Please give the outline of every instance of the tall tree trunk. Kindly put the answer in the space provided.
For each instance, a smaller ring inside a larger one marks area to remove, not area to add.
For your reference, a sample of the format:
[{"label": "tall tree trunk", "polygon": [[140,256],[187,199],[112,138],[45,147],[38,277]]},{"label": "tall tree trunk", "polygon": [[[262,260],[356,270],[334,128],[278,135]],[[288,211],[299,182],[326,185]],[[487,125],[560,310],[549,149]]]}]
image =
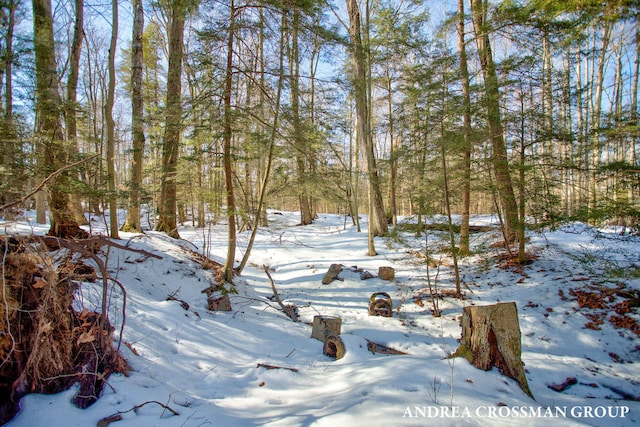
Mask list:
[{"label": "tall tree trunk", "polygon": [[442,90],[442,100],[443,104],[442,115],[440,119],[440,124],[441,142],[440,146],[441,150],[441,160],[445,201],[445,206],[447,215],[451,254],[453,263],[456,291],[457,296],[461,296],[461,284],[458,263],[458,251],[455,244],[455,237],[452,216],[447,162],[446,157],[445,136],[445,117],[444,117],[447,106],[447,83],[446,78]]},{"label": "tall tree trunk", "polygon": [[163,140],[163,152],[162,156],[163,174],[161,181],[160,215],[156,226],[156,230],[165,232],[172,237],[179,238],[176,216],[177,210],[177,166],[182,126],[182,114],[181,85],[184,29],[186,17],[186,0],[174,0],[171,5],[171,19],[169,39],[169,49],[167,87],[166,116],[166,125]]},{"label": "tall tree trunk", "polygon": [[[629,163],[635,166],[637,159],[637,153],[638,143],[640,140],[640,124],[638,121],[638,97],[640,70],[640,21],[636,21],[635,30],[635,58],[633,72],[632,92],[630,120],[631,120],[632,134],[632,141],[630,149],[630,154]],[[633,187],[630,187],[630,202],[634,203],[638,197],[638,193],[634,192]]]},{"label": "tall tree trunk", "polygon": [[[53,33],[53,20],[50,0],[33,0],[34,45],[36,73],[36,130],[40,154],[39,158],[42,163],[41,173],[45,176],[63,167],[67,162],[67,151],[65,147],[60,108],[61,102],[58,91],[58,84],[59,78],[57,74]],[[61,173],[48,186],[48,198],[50,213],[50,227],[49,234],[60,237],[65,237],[68,231],[72,232],[79,227],[69,208],[69,197],[68,190],[69,182],[68,173]]]},{"label": "tall tree trunk", "polygon": [[226,262],[223,268],[223,279],[231,284],[233,282],[235,258],[236,240],[235,200],[233,184],[233,169],[231,153],[232,133],[232,108],[231,104],[233,77],[233,57],[234,43],[235,21],[237,11],[234,0],[231,0],[229,30],[227,44],[227,55],[225,81],[225,86],[223,98],[224,106],[223,129],[223,163],[225,178],[225,184],[227,208],[228,234],[228,242]]},{"label": "tall tree trunk", "polygon": [[524,225],[519,223],[518,216],[518,210],[510,172],[507,152],[502,123],[500,104],[500,94],[497,74],[493,58],[486,22],[487,4],[486,0],[470,0],[472,14],[476,39],[485,86],[485,102],[493,152],[492,157],[493,166],[495,173],[498,196],[503,213],[506,239],[510,242],[515,239],[517,228]]},{"label": "tall tree trunk", "polygon": [[[18,5],[18,1],[10,0],[3,8],[3,13],[6,27],[6,31],[4,35],[5,49],[3,61],[4,85],[5,96],[4,103],[4,122],[0,128],[1,132],[0,141],[1,146],[0,151],[0,164],[7,166],[0,175],[3,182],[0,186],[2,190],[0,196],[0,204],[4,204],[11,201],[19,196],[22,186],[19,178],[23,176],[23,172],[18,168],[18,145],[16,142],[16,134],[13,121],[13,70],[14,54],[13,50],[14,34],[16,21],[15,16]],[[3,212],[8,219],[11,215],[11,212]]]},{"label": "tall tree trunk", "polygon": [[358,141],[354,142],[353,133],[350,133],[349,138],[349,157],[348,174],[349,172],[348,195],[349,211],[352,217],[352,221],[356,228],[357,232],[362,232],[361,228],[359,214],[359,184],[360,180],[359,167],[359,158]]},{"label": "tall tree trunk", "polygon": [[390,69],[390,65],[387,61],[385,72],[386,87],[388,96],[387,105],[389,120],[389,126],[390,158],[389,195],[389,208],[393,227],[397,226],[397,181],[398,155],[396,147],[395,134],[395,126],[393,110],[393,106],[392,81]]},{"label": "tall tree trunk", "polygon": [[144,57],[143,41],[144,27],[144,12],[142,0],[133,0],[133,19],[131,65],[131,96],[132,110],[131,114],[132,126],[132,140],[133,156],[131,166],[131,171],[127,217],[123,230],[135,232],[141,232],[140,213],[143,161],[143,157],[145,146],[144,121],[143,77]]},{"label": "tall tree trunk", "polygon": [[596,69],[597,74],[595,81],[595,94],[594,105],[592,110],[591,127],[591,137],[590,170],[589,203],[590,221],[594,222],[595,218],[591,217],[597,209],[598,197],[597,179],[599,170],[602,152],[601,134],[601,128],[602,95],[604,89],[605,67],[608,54],[608,47],[613,27],[612,21],[605,21],[602,36],[602,43]]},{"label": "tall tree trunk", "polygon": [[238,274],[241,274],[249,259],[250,255],[260,223],[268,182],[270,175],[274,153],[275,143],[278,132],[279,115],[283,84],[284,80],[284,48],[286,29],[287,24],[286,11],[282,11],[280,49],[279,56],[279,75],[275,101],[273,122],[272,126],[268,152],[263,179],[260,184],[255,218],[252,227],[251,235],[244,255],[237,269]]},{"label": "tall tree trunk", "polygon": [[[73,37],[69,61],[69,73],[67,81],[65,110],[67,143],[69,151],[70,158],[78,157],[77,134],[77,121],[76,117],[77,101],[77,89],[79,74],[79,68],[82,46],[84,35],[84,0],[75,0],[75,19]],[[70,196],[70,208],[76,220],[80,224],[88,224],[81,202],[81,195],[77,192],[73,192]]]},{"label": "tall tree trunk", "polygon": [[299,67],[300,63],[299,54],[299,17],[300,13],[299,8],[294,6],[292,11],[291,40],[291,46],[289,58],[290,70],[291,103],[294,138],[296,148],[295,153],[297,170],[298,196],[300,208],[301,225],[307,225],[312,223],[313,219],[313,215],[311,203],[311,197],[308,190],[307,179],[309,174],[307,157],[310,157],[309,148],[305,142],[305,138],[300,115],[300,110]]},{"label": "tall tree trunk", "polygon": [[112,1],[112,30],[109,50],[108,69],[109,80],[108,82],[107,99],[105,107],[105,113],[107,129],[107,141],[106,154],[107,160],[108,199],[110,209],[109,213],[110,225],[110,236],[115,239],[119,238],[118,231],[116,182],[115,165],[115,123],[113,117],[113,110],[115,95],[115,82],[116,78],[115,69],[115,59],[117,43],[118,27],[118,1]]},{"label": "tall tree trunk", "polygon": [[367,173],[369,184],[370,211],[369,216],[369,255],[373,257],[376,253],[372,243],[372,236],[379,236],[388,233],[388,226],[386,220],[375,155],[375,149],[372,138],[367,89],[367,78],[364,48],[362,44],[361,23],[361,18],[358,4],[356,0],[347,0],[347,5],[350,23],[349,28],[352,55],[354,92],[356,107],[356,113],[357,137],[367,162]]},{"label": "tall tree trunk", "polygon": [[470,240],[469,228],[470,214],[470,205],[471,159],[471,143],[470,139],[471,131],[471,111],[470,88],[470,81],[466,49],[465,34],[465,23],[464,0],[458,0],[458,20],[457,24],[458,38],[458,45],[460,60],[460,68],[462,88],[463,104],[463,140],[464,150],[463,159],[462,208],[460,238],[460,253],[464,255],[470,252],[469,242]]}]

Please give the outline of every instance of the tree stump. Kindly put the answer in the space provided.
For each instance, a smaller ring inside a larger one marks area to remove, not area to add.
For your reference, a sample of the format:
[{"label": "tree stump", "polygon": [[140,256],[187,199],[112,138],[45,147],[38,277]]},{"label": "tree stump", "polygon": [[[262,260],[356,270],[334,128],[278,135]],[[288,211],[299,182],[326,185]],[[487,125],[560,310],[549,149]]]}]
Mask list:
[{"label": "tree stump", "polygon": [[339,335],[332,335],[327,338],[323,347],[323,354],[332,358],[336,359],[340,359],[344,356],[345,352],[345,346],[342,340]]},{"label": "tree stump", "polygon": [[322,280],[322,284],[328,284],[337,279],[339,274],[342,270],[342,266],[339,264],[331,264],[330,268],[329,269],[325,275]]},{"label": "tree stump", "polygon": [[462,329],[462,336],[459,349],[450,357],[464,357],[477,368],[484,370],[490,370],[494,365],[505,375],[517,381],[524,392],[533,398],[525,374],[521,357],[521,337],[516,304],[512,302],[485,306],[469,306],[463,308]]},{"label": "tree stump", "polygon": [[385,266],[381,266],[383,267],[379,267],[378,273],[378,277],[383,280],[387,281],[391,281],[394,280],[395,274],[394,268],[393,267]]},{"label": "tree stump", "polygon": [[336,336],[340,335],[341,329],[341,318],[337,317],[329,316],[314,316],[313,324],[312,329],[312,333],[311,337],[323,342],[330,336]]}]

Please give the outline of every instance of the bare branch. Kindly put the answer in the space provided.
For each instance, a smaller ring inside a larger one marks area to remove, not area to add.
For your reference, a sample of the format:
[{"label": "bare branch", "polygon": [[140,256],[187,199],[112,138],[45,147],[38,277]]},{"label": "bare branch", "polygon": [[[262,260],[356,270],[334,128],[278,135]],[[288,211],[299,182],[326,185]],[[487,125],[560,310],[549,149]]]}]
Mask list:
[{"label": "bare branch", "polygon": [[11,202],[0,207],[0,212],[10,208],[22,203],[40,191],[48,182],[52,180],[63,172],[67,170],[71,169],[81,164],[97,158],[99,154],[94,155],[83,159],[65,166],[57,170],[52,173],[41,182],[36,188],[26,195],[19,199],[13,202]]},{"label": "bare branch", "polygon": [[285,306],[282,302],[276,289],[274,281],[270,273],[268,266],[264,265],[263,268],[266,274],[270,281],[271,286],[276,300],[282,309],[285,314],[295,322],[299,322],[300,320],[298,315],[295,310],[295,307],[291,306],[292,305]]}]

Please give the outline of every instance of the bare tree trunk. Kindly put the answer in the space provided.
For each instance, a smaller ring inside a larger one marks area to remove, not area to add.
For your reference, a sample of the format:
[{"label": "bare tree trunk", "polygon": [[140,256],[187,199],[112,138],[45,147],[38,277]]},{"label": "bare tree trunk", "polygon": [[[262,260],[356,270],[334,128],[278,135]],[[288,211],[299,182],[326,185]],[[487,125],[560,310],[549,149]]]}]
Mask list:
[{"label": "bare tree trunk", "polygon": [[280,108],[282,90],[284,78],[284,50],[286,23],[286,11],[283,11],[280,45],[279,61],[279,76],[274,109],[274,115],[269,149],[264,176],[259,189],[259,197],[256,210],[256,214],[252,228],[252,232],[244,256],[237,269],[238,274],[241,274],[247,263],[252,249],[260,222],[268,183],[270,176],[275,145],[276,138],[278,131],[279,112]]},{"label": "bare tree trunk", "polygon": [[[637,148],[640,137],[640,124],[638,121],[638,98],[640,67],[640,21],[636,21],[635,32],[635,59],[633,71],[632,94],[630,119],[631,121],[630,125],[635,129],[632,134],[632,141],[630,151],[629,163],[635,166],[637,159]],[[630,192],[630,200],[633,204],[637,200],[638,194],[631,187]]]},{"label": "bare tree trunk", "polygon": [[110,236],[115,239],[119,238],[118,232],[116,183],[115,168],[115,123],[113,117],[113,110],[115,95],[115,59],[117,43],[118,23],[118,1],[112,2],[112,28],[110,45],[109,50],[109,65],[108,63],[109,75],[107,99],[105,106],[105,112],[107,128],[107,147],[106,151],[108,188],[109,192],[108,196],[110,211],[109,215],[110,223]]},{"label": "bare tree trunk", "polygon": [[[58,77],[56,67],[51,4],[50,0],[33,0],[34,45],[36,73],[36,115],[37,119],[36,130],[38,142],[38,149],[42,163],[41,173],[45,176],[64,166],[67,161],[67,151],[65,147],[60,108],[61,102],[58,91]],[[48,187],[50,218],[50,227],[49,234],[63,238],[69,230],[78,229],[78,225],[69,209],[68,174],[63,172]]]},{"label": "bare tree trunk", "polygon": [[179,238],[176,216],[177,210],[177,166],[182,124],[181,78],[182,74],[183,46],[184,30],[186,15],[186,0],[174,0],[171,5],[171,22],[169,38],[169,52],[167,86],[166,124],[163,140],[163,174],[161,182],[160,215],[156,226],[156,230],[165,232],[172,237]]},{"label": "bare tree trunk", "polygon": [[[598,196],[597,179],[602,151],[602,144],[600,140],[601,134],[600,127],[601,123],[602,97],[605,74],[605,68],[608,51],[608,47],[613,27],[612,21],[605,21],[602,36],[602,45],[600,49],[600,54],[597,65],[597,73],[595,83],[595,94],[594,107],[592,111],[591,128],[591,135],[592,140],[591,145],[590,166],[589,207],[590,216],[597,210]],[[595,218],[589,218],[592,222]]]},{"label": "bare tree trunk", "polygon": [[[14,56],[13,47],[16,18],[17,1],[11,0],[3,8],[3,16],[4,24],[6,28],[3,38],[6,44],[3,61],[4,87],[5,92],[4,107],[4,121],[0,129],[2,133],[0,137],[0,163],[6,167],[0,173],[1,185],[0,203],[4,204],[18,198],[22,188],[22,183],[20,178],[24,176],[24,172],[18,166],[18,145],[16,141],[16,133],[13,121],[13,68]],[[5,210],[4,215],[8,218],[13,214]]]},{"label": "bare tree trunk", "polygon": [[132,110],[131,114],[132,124],[132,145],[133,157],[131,165],[131,172],[127,218],[123,231],[141,232],[140,213],[143,160],[145,145],[144,122],[143,75],[144,59],[143,41],[144,25],[144,12],[142,0],[133,0],[133,21],[131,63],[131,96]]},{"label": "bare tree trunk", "polygon": [[348,196],[349,200],[349,210],[352,217],[352,223],[356,226],[357,232],[361,232],[361,228],[359,214],[359,205],[358,201],[359,195],[359,183],[360,179],[359,172],[359,152],[358,148],[359,146],[356,140],[354,144],[353,132],[349,134],[349,164],[348,168],[349,174],[349,182],[348,186],[349,192]]},{"label": "bare tree trunk", "polygon": [[469,242],[470,238],[469,232],[470,210],[470,197],[471,193],[470,189],[471,175],[471,143],[470,139],[471,129],[471,111],[470,88],[470,81],[466,49],[465,35],[465,25],[464,0],[458,0],[458,21],[457,25],[458,35],[458,46],[460,58],[460,70],[462,83],[463,109],[464,107],[463,120],[463,138],[464,144],[463,167],[463,193],[460,238],[460,253],[464,255],[470,252]]},{"label": "bare tree trunk", "polygon": [[233,56],[234,42],[235,20],[237,11],[234,0],[231,0],[229,30],[227,44],[227,56],[225,82],[225,87],[223,99],[224,104],[223,133],[223,156],[227,209],[228,231],[228,244],[226,261],[223,267],[224,280],[230,283],[233,282],[235,258],[236,240],[235,201],[233,185],[233,176],[231,150],[232,134],[232,112],[231,101],[233,77]]},{"label": "bare tree trunk", "polygon": [[504,134],[502,123],[500,105],[500,97],[498,80],[487,30],[486,19],[487,5],[486,0],[470,0],[472,14],[479,56],[485,84],[485,101],[493,151],[492,156],[493,166],[495,173],[498,195],[504,216],[505,228],[505,236],[509,243],[515,239],[516,231],[519,226],[518,209],[512,183]]},{"label": "bare tree trunk", "polygon": [[449,233],[451,254],[453,262],[456,291],[457,296],[461,296],[461,284],[458,263],[458,251],[455,244],[455,237],[452,218],[449,184],[447,161],[446,160],[445,135],[445,122],[444,114],[446,109],[447,99],[447,90],[446,79],[442,89],[443,95],[443,108],[440,126],[441,136],[441,159],[446,210],[448,222],[448,229]]},{"label": "bare tree trunk", "polygon": [[313,215],[311,203],[311,197],[307,188],[307,175],[309,174],[307,157],[311,157],[309,154],[310,147],[305,144],[305,135],[301,124],[300,109],[299,68],[299,38],[298,34],[299,26],[299,8],[293,6],[291,32],[291,43],[289,59],[290,69],[291,105],[292,113],[293,129],[294,133],[293,137],[296,147],[295,153],[297,170],[298,197],[299,201],[301,225],[307,225],[312,223],[313,219]]},{"label": "bare tree trunk", "polygon": [[388,100],[387,106],[389,118],[389,122],[390,162],[389,191],[389,205],[392,224],[395,228],[397,224],[397,182],[398,154],[396,148],[393,108],[392,81],[388,61],[386,67],[386,86],[388,97],[387,102]]},{"label": "bare tree trunk", "polygon": [[[69,61],[69,73],[67,81],[67,90],[65,107],[66,129],[67,141],[69,152],[71,158],[78,156],[77,136],[77,121],[76,117],[77,101],[77,89],[79,74],[79,66],[84,35],[84,4],[83,0],[75,0],[75,20],[73,37]],[[70,195],[70,208],[76,220],[80,224],[88,224],[82,207],[80,194],[75,192]]]},{"label": "bare tree trunk", "polygon": [[354,71],[354,86],[356,109],[357,136],[367,162],[367,169],[370,197],[370,213],[369,222],[370,234],[369,255],[372,256],[376,254],[371,241],[371,235],[378,236],[388,233],[388,228],[380,186],[375,154],[375,149],[371,135],[371,128],[367,90],[367,78],[364,48],[362,44],[361,18],[357,0],[347,0],[347,5],[350,23],[349,30],[351,42],[352,60]]}]

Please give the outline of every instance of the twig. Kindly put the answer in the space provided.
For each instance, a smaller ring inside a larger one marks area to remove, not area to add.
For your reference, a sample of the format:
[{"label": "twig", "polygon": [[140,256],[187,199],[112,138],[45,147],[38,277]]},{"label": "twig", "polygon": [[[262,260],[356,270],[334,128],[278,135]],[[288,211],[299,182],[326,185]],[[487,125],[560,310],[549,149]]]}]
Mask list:
[{"label": "twig", "polygon": [[6,210],[23,202],[37,193],[50,181],[65,171],[73,168],[83,163],[97,158],[99,154],[94,155],[70,164],[63,167],[55,171],[48,176],[33,190],[26,195],[16,201],[6,204],[0,207],[0,211]]},{"label": "twig", "polygon": [[285,314],[295,322],[299,322],[300,320],[296,312],[295,311],[294,307],[290,306],[285,306],[282,302],[276,289],[274,281],[269,271],[269,267],[263,264],[263,268],[266,274],[270,281],[271,286],[276,300],[282,309]]},{"label": "twig", "polygon": [[116,413],[109,416],[103,418],[96,424],[100,427],[107,426],[110,422],[122,420],[121,414],[124,414],[129,412],[136,411],[144,406],[148,404],[153,403],[157,404],[166,410],[170,411],[174,415],[178,416],[179,413],[167,405],[157,401],[148,401],[141,404],[137,405],[130,409],[126,411],[119,411]]}]

